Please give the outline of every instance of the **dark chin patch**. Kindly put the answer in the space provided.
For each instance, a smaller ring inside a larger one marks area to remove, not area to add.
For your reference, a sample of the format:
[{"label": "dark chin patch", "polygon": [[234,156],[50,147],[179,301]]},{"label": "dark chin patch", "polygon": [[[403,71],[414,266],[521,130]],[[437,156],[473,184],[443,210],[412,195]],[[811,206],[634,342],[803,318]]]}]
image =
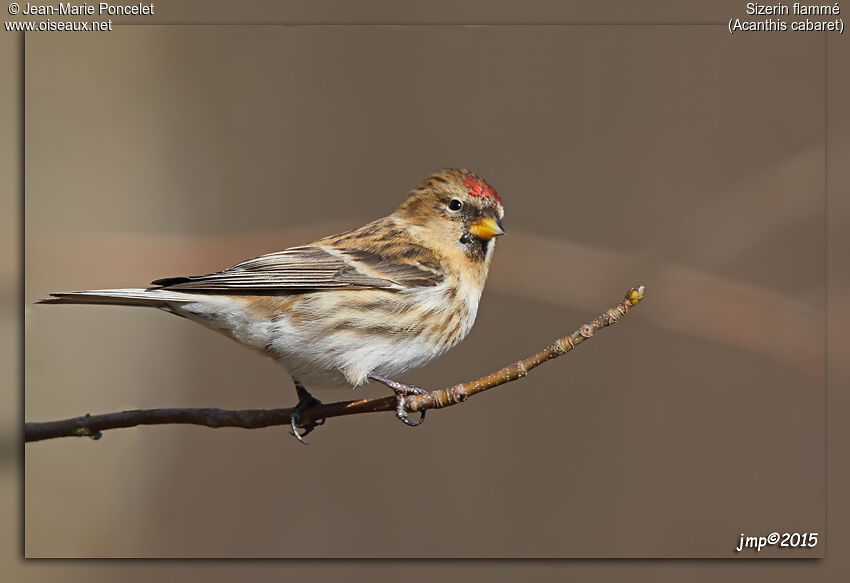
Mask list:
[{"label": "dark chin patch", "polygon": [[483,261],[486,257],[487,252],[490,242],[489,238],[486,240],[467,233],[461,237],[460,242],[464,247],[468,256],[472,259],[478,261]]}]

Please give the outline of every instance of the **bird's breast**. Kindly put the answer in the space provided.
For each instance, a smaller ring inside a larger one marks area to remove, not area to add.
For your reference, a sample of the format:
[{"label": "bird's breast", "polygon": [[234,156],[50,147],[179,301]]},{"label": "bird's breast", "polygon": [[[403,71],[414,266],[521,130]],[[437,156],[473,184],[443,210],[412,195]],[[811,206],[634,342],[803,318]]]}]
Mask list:
[{"label": "bird's breast", "polygon": [[362,384],[371,373],[393,376],[424,365],[457,344],[467,335],[475,320],[481,290],[455,279],[446,281],[436,286],[416,288],[402,291],[380,290],[342,290],[305,294],[274,318],[272,338],[265,349],[285,364],[295,376],[306,381],[316,371],[336,371],[351,385]]}]

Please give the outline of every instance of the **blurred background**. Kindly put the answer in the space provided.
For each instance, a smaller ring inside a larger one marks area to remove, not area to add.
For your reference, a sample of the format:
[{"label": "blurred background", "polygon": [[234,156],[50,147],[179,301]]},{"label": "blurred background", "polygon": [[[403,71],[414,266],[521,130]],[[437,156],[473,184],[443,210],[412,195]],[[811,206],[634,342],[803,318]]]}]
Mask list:
[{"label": "blurred background", "polygon": [[[403,380],[432,388],[474,378],[536,351],[619,301],[628,286],[645,283],[648,299],[619,325],[516,383],[493,390],[461,406],[432,413],[424,426],[408,430],[389,413],[331,420],[300,447],[283,427],[255,431],[164,426],[108,431],[100,441],[62,438],[25,447],[24,550],[27,557],[696,557],[732,556],[741,532],[824,531],[824,371],[825,351],[824,44],[817,35],[735,35],[711,27],[407,26],[122,27],[108,35],[32,35],[26,44],[25,419],[39,421],[131,408],[176,407],[273,408],[295,403],[289,378],[276,364],[209,331],[163,313],[128,308],[32,305],[50,291],[143,286],[156,277],[207,272],[387,215],[422,177],[443,166],[467,166],[488,179],[505,199],[507,236],[500,240],[476,326],[463,345]],[[342,390],[316,395],[327,401],[354,397]],[[385,394],[373,385],[356,396]]]}]

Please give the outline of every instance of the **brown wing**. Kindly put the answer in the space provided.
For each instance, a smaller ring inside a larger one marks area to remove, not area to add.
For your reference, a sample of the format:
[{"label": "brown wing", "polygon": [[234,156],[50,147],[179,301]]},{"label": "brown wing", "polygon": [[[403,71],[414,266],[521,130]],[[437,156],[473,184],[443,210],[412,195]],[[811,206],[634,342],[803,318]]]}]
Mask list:
[{"label": "brown wing", "polygon": [[403,255],[388,252],[390,248],[362,249],[327,246],[302,246],[264,255],[245,261],[223,271],[207,275],[158,279],[152,284],[171,289],[234,293],[292,291],[348,288],[353,289],[377,288],[396,289],[438,285],[444,277],[436,261],[422,260],[429,254],[423,247],[415,246],[419,253]]}]

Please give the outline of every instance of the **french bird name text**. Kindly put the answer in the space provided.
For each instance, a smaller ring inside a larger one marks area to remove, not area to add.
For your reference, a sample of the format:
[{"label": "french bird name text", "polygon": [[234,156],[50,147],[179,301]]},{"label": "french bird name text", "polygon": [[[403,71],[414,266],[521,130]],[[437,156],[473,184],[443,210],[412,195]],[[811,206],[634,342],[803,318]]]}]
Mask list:
[{"label": "french bird name text", "polygon": [[[762,19],[730,18],[728,24],[728,29],[731,35],[737,32],[766,31],[835,31],[843,35],[844,27],[843,18],[837,18],[841,13],[840,6],[837,2],[833,4],[806,4],[798,2],[790,3],[764,4],[756,2],[746,2],[745,7],[745,12],[748,17],[767,17]],[[829,19],[820,19],[816,17],[826,17]],[[796,20],[795,17],[804,17]]]}]

